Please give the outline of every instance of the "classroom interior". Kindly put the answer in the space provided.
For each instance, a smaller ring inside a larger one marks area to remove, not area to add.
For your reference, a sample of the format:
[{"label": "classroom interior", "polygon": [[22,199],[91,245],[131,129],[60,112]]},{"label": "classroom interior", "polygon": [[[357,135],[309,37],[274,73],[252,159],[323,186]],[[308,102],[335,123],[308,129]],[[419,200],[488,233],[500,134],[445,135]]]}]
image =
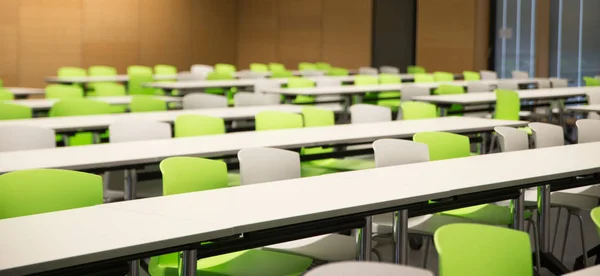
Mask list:
[{"label": "classroom interior", "polygon": [[149,275],[153,276],[372,275],[456,276],[471,275],[600,275],[600,35],[599,1],[581,0],[1,0],[0,5],[0,275]]}]

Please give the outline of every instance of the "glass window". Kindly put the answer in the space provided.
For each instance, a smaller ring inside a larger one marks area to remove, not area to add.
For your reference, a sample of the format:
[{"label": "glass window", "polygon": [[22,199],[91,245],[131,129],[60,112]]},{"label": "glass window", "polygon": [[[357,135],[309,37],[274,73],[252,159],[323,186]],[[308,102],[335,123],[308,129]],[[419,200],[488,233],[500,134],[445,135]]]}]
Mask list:
[{"label": "glass window", "polygon": [[496,46],[495,69],[500,78],[511,78],[513,70],[526,71],[531,76],[535,76],[535,10],[536,0],[498,0],[496,10]]}]

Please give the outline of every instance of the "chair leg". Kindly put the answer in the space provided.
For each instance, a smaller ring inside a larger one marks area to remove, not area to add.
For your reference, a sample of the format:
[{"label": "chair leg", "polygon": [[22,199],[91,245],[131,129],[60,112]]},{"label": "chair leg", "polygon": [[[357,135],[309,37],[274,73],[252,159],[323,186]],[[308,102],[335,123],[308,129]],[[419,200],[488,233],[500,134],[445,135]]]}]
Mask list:
[{"label": "chair leg", "polygon": [[556,222],[554,229],[554,234],[553,238],[552,247],[551,251],[554,252],[558,230],[558,229],[562,207],[558,207],[558,212]]},{"label": "chair leg", "polygon": [[422,267],[425,268],[427,267],[427,263],[429,251],[430,243],[432,239],[432,237],[430,236],[424,236],[425,241],[424,242],[424,246],[423,244],[424,250],[422,260]]},{"label": "chair leg", "polygon": [[583,226],[583,219],[581,215],[575,215],[576,218],[578,218],[580,226],[581,238],[582,243],[583,259],[583,263],[584,267],[587,267],[587,261],[588,257],[587,252],[585,241],[585,236]]},{"label": "chair leg", "polygon": [[533,228],[534,242],[534,246],[536,261],[536,268],[538,272],[540,271],[541,267],[540,248],[539,241],[539,234],[538,229],[535,223],[532,219],[528,219],[529,223],[529,225]]},{"label": "chair leg", "polygon": [[572,214],[568,213],[567,220],[565,227],[565,231],[564,236],[562,249],[561,254],[561,262],[563,262],[564,258],[565,251],[568,234],[570,221],[571,215]]},{"label": "chair leg", "polygon": [[488,153],[493,153],[495,149],[497,137],[496,135],[492,133],[491,135],[491,139],[489,151]]}]

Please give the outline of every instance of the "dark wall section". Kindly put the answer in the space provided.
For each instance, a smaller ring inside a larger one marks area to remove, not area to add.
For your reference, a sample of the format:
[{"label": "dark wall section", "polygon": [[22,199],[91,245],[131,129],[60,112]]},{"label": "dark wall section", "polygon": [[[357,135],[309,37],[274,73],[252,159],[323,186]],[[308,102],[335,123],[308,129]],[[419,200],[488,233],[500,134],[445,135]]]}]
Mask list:
[{"label": "dark wall section", "polygon": [[372,67],[378,67],[382,65],[389,65],[399,67],[401,72],[405,72],[406,66],[414,64],[415,60],[416,6],[416,0],[373,0],[373,26]]}]

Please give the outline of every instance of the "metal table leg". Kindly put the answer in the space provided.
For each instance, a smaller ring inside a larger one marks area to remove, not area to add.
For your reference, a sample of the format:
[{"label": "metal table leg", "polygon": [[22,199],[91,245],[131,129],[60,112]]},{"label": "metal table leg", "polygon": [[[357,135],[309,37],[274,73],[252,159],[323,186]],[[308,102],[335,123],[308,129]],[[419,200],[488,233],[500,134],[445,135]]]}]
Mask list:
[{"label": "metal table leg", "polygon": [[128,275],[131,276],[135,276],[139,275],[139,260],[132,260],[134,261],[130,261],[129,264],[130,267]]},{"label": "metal table leg", "polygon": [[550,246],[550,185],[544,185],[543,186],[539,186],[537,194],[538,198],[538,221],[540,236],[540,250],[543,252],[549,252]]},{"label": "metal table leg", "polygon": [[342,102],[343,108],[342,121],[343,123],[347,123],[350,122],[350,113],[349,109],[352,103],[352,97],[351,95],[347,95],[343,97],[343,104]]},{"label": "metal table leg", "polygon": [[197,250],[189,250],[187,251],[183,251],[182,266],[182,275],[185,276],[194,276],[196,275],[197,265]]},{"label": "metal table leg", "polygon": [[137,176],[136,169],[127,169],[129,170],[125,170],[124,190],[125,196],[124,194],[125,200],[131,200],[135,199],[136,194]]},{"label": "metal table leg", "polygon": [[372,247],[371,243],[372,233],[372,218],[373,217],[369,216],[365,218],[365,224],[363,228],[361,229],[361,233],[359,239],[360,243],[359,260],[362,261],[371,261],[371,253]]},{"label": "metal table leg", "polygon": [[396,214],[395,222],[396,234],[395,232],[396,238],[395,253],[394,260],[396,264],[404,264],[404,265],[408,264],[408,210],[399,210]]},{"label": "metal table leg", "polygon": [[513,228],[516,230],[523,231],[524,229],[524,200],[525,190],[521,188],[519,198],[511,200],[511,209],[513,216]]}]

